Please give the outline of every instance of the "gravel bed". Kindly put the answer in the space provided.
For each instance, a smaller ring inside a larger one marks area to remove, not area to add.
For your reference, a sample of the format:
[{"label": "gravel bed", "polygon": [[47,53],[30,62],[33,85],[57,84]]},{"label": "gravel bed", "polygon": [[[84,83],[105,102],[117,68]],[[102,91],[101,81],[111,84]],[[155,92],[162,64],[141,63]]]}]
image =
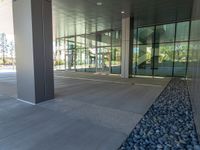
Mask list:
[{"label": "gravel bed", "polygon": [[187,87],[186,81],[176,78],[175,78],[170,81],[168,85],[163,91],[141,120],[136,126],[128,137],[118,150],[163,150],[200,150],[200,147],[194,122],[191,104]]}]

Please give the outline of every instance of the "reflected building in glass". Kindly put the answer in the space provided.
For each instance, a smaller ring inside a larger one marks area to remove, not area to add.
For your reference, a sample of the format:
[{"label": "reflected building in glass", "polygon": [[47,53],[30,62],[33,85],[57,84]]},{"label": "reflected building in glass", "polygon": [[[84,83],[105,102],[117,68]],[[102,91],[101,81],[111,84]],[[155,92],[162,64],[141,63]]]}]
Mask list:
[{"label": "reflected building in glass", "polygon": [[133,61],[133,75],[139,75],[154,76],[185,77],[187,72],[188,66],[188,61],[192,61],[189,59],[190,49],[189,51],[192,41],[192,31],[194,27],[191,26],[197,21],[187,21],[183,22],[180,22],[168,24],[150,26],[148,27],[139,27],[135,28],[134,33],[134,46],[133,52],[134,50]]},{"label": "reflected building in glass", "polygon": [[108,31],[103,31],[89,34],[79,35],[72,36],[68,37],[57,38],[56,41],[57,44],[55,54],[53,54],[57,56],[55,61],[54,65],[56,70],[76,71],[81,72],[94,72],[108,74],[120,74],[121,72],[121,31],[117,30],[114,31],[112,30]]}]

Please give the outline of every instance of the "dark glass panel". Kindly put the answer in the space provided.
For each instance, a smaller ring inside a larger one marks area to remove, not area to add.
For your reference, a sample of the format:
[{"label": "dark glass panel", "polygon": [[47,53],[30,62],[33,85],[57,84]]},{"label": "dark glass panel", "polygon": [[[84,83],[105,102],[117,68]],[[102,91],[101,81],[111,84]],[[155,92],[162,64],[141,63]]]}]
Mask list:
[{"label": "dark glass panel", "polygon": [[97,72],[108,73],[110,73],[111,65],[111,59],[110,61],[111,57],[111,48],[109,47],[100,47],[102,48],[97,48],[97,67],[96,65]]},{"label": "dark glass panel", "polygon": [[112,34],[112,46],[115,47],[122,45],[121,44],[121,31],[113,31]]},{"label": "dark glass panel", "polygon": [[156,35],[155,39],[156,38],[155,42],[158,43],[170,42],[174,42],[175,30],[175,24],[166,24],[164,25],[156,26],[156,32],[155,37]]},{"label": "dark glass panel", "polygon": [[200,56],[200,41],[191,41],[190,44],[189,54],[188,65],[187,77],[190,78],[192,78],[192,76],[194,69],[198,63],[199,62],[200,62],[199,58]]},{"label": "dark glass panel", "polygon": [[193,22],[192,20],[191,27],[191,35],[190,40],[200,40],[200,20],[194,20]]},{"label": "dark glass panel", "polygon": [[138,28],[138,34],[137,41],[138,43],[136,44],[149,44],[154,42],[154,26],[150,26],[152,27],[148,27]]},{"label": "dark glass panel", "polygon": [[174,43],[167,43],[163,44],[157,44],[155,45],[154,60],[154,75],[157,76],[172,76],[173,62],[174,45]]},{"label": "dark glass panel", "polygon": [[180,43],[176,43],[175,52],[174,68],[174,76],[179,76],[184,77],[186,73],[187,56],[188,50],[188,42],[182,42]]},{"label": "dark glass panel", "polygon": [[111,44],[111,32],[104,32],[102,33],[97,33],[97,38],[96,36],[97,41],[97,45],[98,47],[103,46],[110,46]]},{"label": "dark glass panel", "polygon": [[89,34],[87,35],[86,36],[86,47],[89,48],[95,48],[96,46],[96,34]]},{"label": "dark glass panel", "polygon": [[152,62],[153,50],[152,45],[139,45],[137,51],[137,58],[136,56],[137,64],[136,69],[137,75],[150,75],[151,77],[152,73]]},{"label": "dark glass panel", "polygon": [[76,45],[75,40],[75,35],[74,37],[70,37],[65,39],[65,49],[75,49]]},{"label": "dark glass panel", "polygon": [[96,72],[96,48],[86,48],[86,72]]},{"label": "dark glass panel", "polygon": [[81,48],[85,48],[86,46],[85,40],[86,42],[85,37],[85,35],[81,35],[83,36],[77,36],[76,39],[76,48],[80,49]]},{"label": "dark glass panel", "polygon": [[85,59],[86,57],[85,52],[85,48],[81,49],[76,49],[76,70],[79,71],[84,72],[85,70],[85,64],[86,60]]},{"label": "dark glass panel", "polygon": [[176,41],[188,41],[189,37],[189,21],[187,22],[183,22],[177,23],[177,30],[176,37]]},{"label": "dark glass panel", "polygon": [[132,32],[134,32],[133,39],[133,44],[137,44],[137,29],[133,29],[135,30]]},{"label": "dark glass panel", "polygon": [[111,73],[116,74],[120,74],[121,72],[121,47],[112,47],[111,56]]}]

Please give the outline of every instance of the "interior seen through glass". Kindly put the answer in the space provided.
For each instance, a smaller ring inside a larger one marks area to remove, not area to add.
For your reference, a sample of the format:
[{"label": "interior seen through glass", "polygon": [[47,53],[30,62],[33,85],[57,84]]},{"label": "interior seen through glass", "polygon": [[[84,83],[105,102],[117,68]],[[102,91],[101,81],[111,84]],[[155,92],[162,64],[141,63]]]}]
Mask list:
[{"label": "interior seen through glass", "polygon": [[[139,27],[134,29],[133,49],[133,64],[132,75],[159,76],[178,76],[185,77],[188,67],[188,61],[191,62],[190,57],[190,50],[195,46],[195,41],[200,40],[198,36],[200,31],[195,30],[200,24],[200,20],[196,20],[192,21],[188,21],[168,24],[158,25],[143,27]],[[78,35],[69,37],[57,38],[56,41],[56,49],[54,52],[54,63],[55,69],[59,70],[63,70],[85,72],[95,72],[109,74],[121,74],[121,31],[119,30],[112,31],[98,32],[91,34]]]}]

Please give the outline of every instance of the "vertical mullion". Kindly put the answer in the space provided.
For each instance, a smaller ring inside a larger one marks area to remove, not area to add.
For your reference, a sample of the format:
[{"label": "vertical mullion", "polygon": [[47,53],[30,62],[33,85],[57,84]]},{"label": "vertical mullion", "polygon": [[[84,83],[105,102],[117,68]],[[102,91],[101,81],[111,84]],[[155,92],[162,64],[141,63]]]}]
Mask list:
[{"label": "vertical mullion", "polygon": [[64,57],[65,61],[64,60],[65,64],[65,66],[64,64],[65,68],[64,70],[66,71],[66,62],[67,64],[66,59],[66,38],[64,36],[64,53],[65,59]]},{"label": "vertical mullion", "polygon": [[135,52],[136,56],[134,57],[135,59],[135,76],[137,73],[137,62],[138,64],[137,60],[139,50],[138,52],[137,49],[138,47],[139,49],[138,44],[138,38],[139,40],[138,34],[139,36],[138,31],[138,26],[136,29],[136,54]]},{"label": "vertical mullion", "polygon": [[176,50],[176,46],[177,32],[177,23],[175,23],[175,29],[174,42],[174,46],[173,59],[173,64],[172,73],[172,77],[174,77],[175,65],[175,60]]},{"label": "vertical mullion", "polygon": [[75,62],[74,67],[75,73],[77,71],[76,67],[77,55],[77,37],[75,32],[75,38],[74,36],[75,44],[75,49],[74,50],[75,54],[74,58],[75,56],[74,64]]},{"label": "vertical mullion", "polygon": [[85,61],[83,62],[85,62],[84,66],[85,64],[84,72],[86,72],[86,68],[87,58],[87,51],[86,53],[87,49],[86,51],[87,47],[86,44],[87,46],[86,41],[87,43],[86,36],[86,22],[85,24],[85,35],[84,33],[85,40],[84,38],[85,46]]},{"label": "vertical mullion", "polygon": [[58,47],[58,40],[57,42],[58,38],[56,38],[56,52],[54,56],[55,62],[55,66],[54,66],[57,71],[57,66],[56,68],[57,62],[56,63],[57,59]]},{"label": "vertical mullion", "polygon": [[59,70],[61,70],[60,64],[61,66],[60,62],[61,58],[61,38],[59,38],[59,64],[58,62],[59,66]]},{"label": "vertical mullion", "polygon": [[117,33],[115,32],[117,31],[112,31],[111,29],[111,37],[110,41],[111,39],[110,43],[111,45],[109,46],[111,46],[110,59],[110,73],[112,73],[112,64],[113,50],[113,41],[112,43],[113,39],[113,32]]},{"label": "vertical mullion", "polygon": [[97,65],[98,61],[97,63],[98,59],[97,52],[97,29],[96,27],[95,39],[96,37],[95,42],[95,47],[96,51],[95,49],[96,52],[95,57],[96,55],[95,62],[96,72],[98,72]]},{"label": "vertical mullion", "polygon": [[133,42],[134,28],[134,23],[135,19],[136,18],[132,17],[130,19],[130,27],[129,28],[130,32],[129,35],[130,33],[129,38],[129,77],[132,77],[133,71],[132,72],[133,68]]},{"label": "vertical mullion", "polygon": [[152,61],[153,65],[152,70],[152,75],[154,78],[155,71],[154,73],[155,66],[154,68],[155,62],[155,58],[154,60],[155,56],[155,51],[156,37],[156,24],[154,27],[154,34],[152,46],[153,52],[153,54],[152,59],[153,57]]}]

